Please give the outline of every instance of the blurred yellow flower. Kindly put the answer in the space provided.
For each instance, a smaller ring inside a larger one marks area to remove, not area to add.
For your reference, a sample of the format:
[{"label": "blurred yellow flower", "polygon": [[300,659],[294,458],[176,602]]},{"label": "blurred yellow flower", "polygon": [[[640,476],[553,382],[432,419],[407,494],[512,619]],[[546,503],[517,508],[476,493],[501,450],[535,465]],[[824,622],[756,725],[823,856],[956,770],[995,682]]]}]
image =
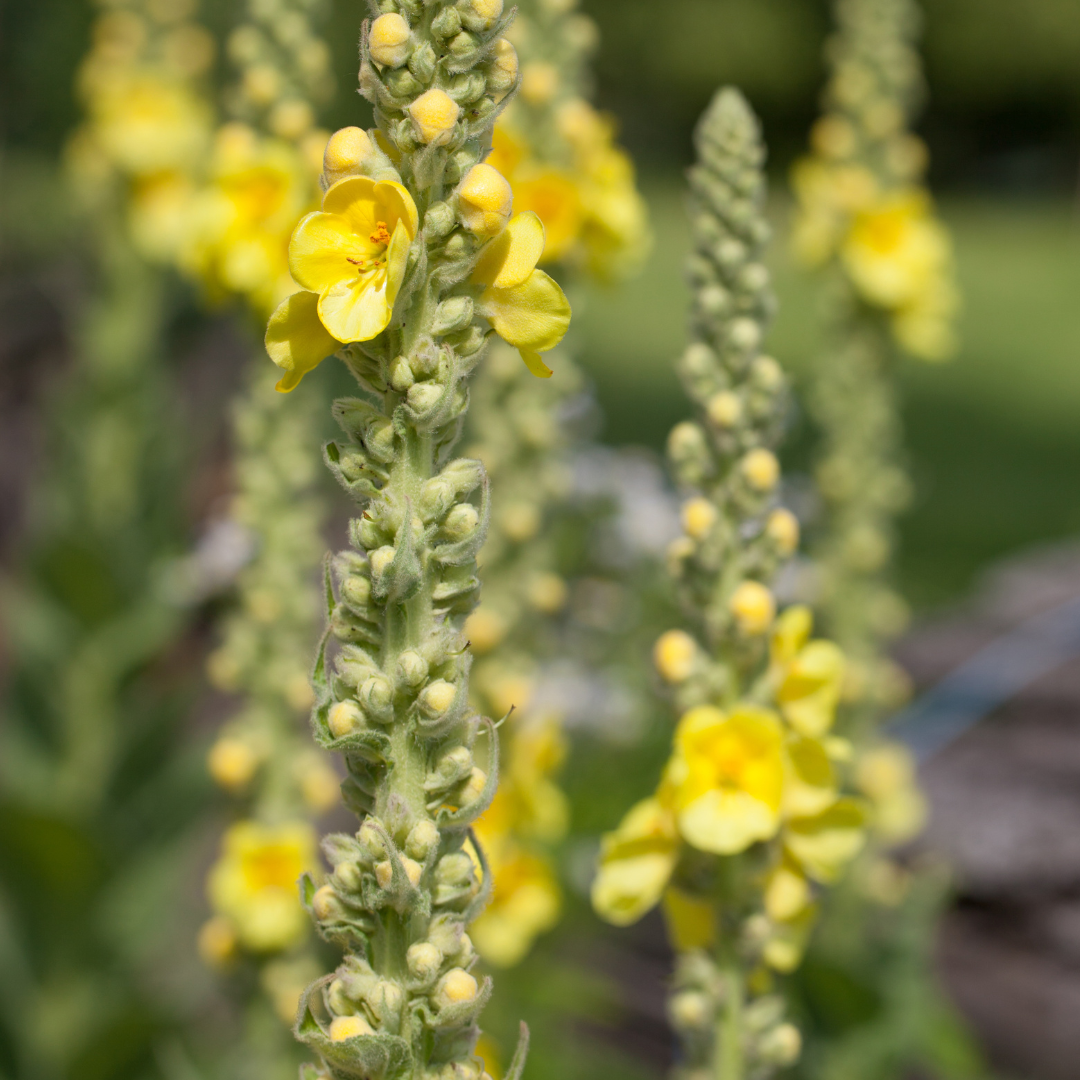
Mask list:
[{"label": "blurred yellow flower", "polygon": [[285,297],[297,290],[288,266],[289,238],[298,219],[314,203],[317,190],[317,174],[302,154],[293,145],[277,140],[262,138],[242,124],[227,124],[218,133],[208,181],[195,198],[190,215],[190,237],[181,258],[187,270],[202,281],[212,294],[240,294],[258,310],[268,312]]},{"label": "blurred yellow flower", "polygon": [[224,836],[221,856],[210,872],[208,883],[209,898],[214,911],[232,922],[240,946],[256,952],[271,952],[287,948],[302,938],[307,931],[308,918],[299,901],[298,882],[303,872],[315,870],[316,862],[314,831],[310,823],[299,821],[270,825],[247,819],[231,826]]},{"label": "blurred yellow flower", "polygon": [[771,645],[772,661],[777,686],[776,701],[785,720],[797,733],[810,738],[820,738],[831,728],[840,696],[844,673],[844,656],[834,643],[822,639],[807,641],[812,628],[812,618],[808,609],[799,604],[788,609],[778,618]]},{"label": "blurred yellow flower", "polygon": [[855,768],[856,787],[872,802],[871,824],[875,833],[887,844],[903,843],[917,836],[925,826],[927,815],[926,800],[917,785],[914,760],[908,748],[896,743],[883,743],[865,751],[860,755]]},{"label": "blurred yellow flower", "polygon": [[865,842],[867,815],[862,803],[852,798],[840,798],[820,814],[790,821],[785,827],[783,841],[787,851],[811,879],[827,883],[835,881],[848,863],[858,854]]},{"label": "blurred yellow flower", "polygon": [[603,836],[598,870],[592,886],[591,895],[593,907],[602,918],[615,925],[624,926],[635,922],[660,901],[678,861],[679,841],[671,808],[658,796],[640,802],[630,809],[616,830]]},{"label": "blurred yellow flower", "polygon": [[769,710],[742,702],[727,714],[714,706],[698,706],[682,716],[675,734],[675,752],[665,774],[665,783],[670,786],[679,831],[688,842],[700,850],[720,854],[734,854],[775,835],[779,827],[784,775],[783,731],[779,716]]}]

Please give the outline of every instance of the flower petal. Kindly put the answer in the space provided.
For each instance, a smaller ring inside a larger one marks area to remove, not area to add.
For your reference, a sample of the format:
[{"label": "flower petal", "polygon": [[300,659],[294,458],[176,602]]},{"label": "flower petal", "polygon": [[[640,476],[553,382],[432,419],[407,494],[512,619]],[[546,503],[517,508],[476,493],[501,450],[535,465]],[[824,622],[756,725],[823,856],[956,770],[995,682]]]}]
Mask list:
[{"label": "flower petal", "polygon": [[484,248],[471,276],[474,282],[502,289],[508,289],[525,283],[533,272],[544,250],[545,239],[544,228],[540,218],[530,211],[521,213],[512,218],[503,231]]},{"label": "flower petal", "polygon": [[405,274],[411,240],[404,221],[399,221],[395,227],[386,254],[386,272],[387,276],[386,299],[391,308],[395,302]]},{"label": "flower petal", "polygon": [[528,370],[535,376],[541,378],[548,378],[552,376],[553,372],[542,360],[539,353],[526,349],[521,349],[519,353]]},{"label": "flower petal", "polygon": [[282,302],[270,317],[265,337],[265,344],[270,357],[285,373],[277,385],[278,391],[287,392],[295,388],[306,373],[312,370],[327,356],[335,352],[340,344],[322,325],[317,312],[318,297],[314,293],[301,291],[293,294]]},{"label": "flower petal", "polygon": [[533,352],[547,351],[555,347],[566,333],[571,317],[570,306],[561,288],[552,278],[542,271],[535,270],[523,284],[507,289],[488,287],[480,297],[479,310],[487,317],[498,334],[510,345]]},{"label": "flower petal", "polygon": [[376,256],[380,249],[354,230],[344,216],[322,212],[314,212],[305,216],[294,230],[289,247],[289,268],[295,280],[304,288],[317,293],[357,276],[359,262]]},{"label": "flower petal", "polygon": [[416,234],[419,222],[417,209],[410,193],[402,184],[392,181],[377,182],[365,176],[349,176],[335,183],[326,192],[323,199],[323,211],[343,216],[360,236],[368,236],[381,220],[392,234],[399,220],[403,222],[411,240]]},{"label": "flower petal", "polygon": [[688,843],[702,851],[718,854],[733,854],[743,851],[756,841],[770,838],[778,831],[780,815],[769,805],[743,791],[713,788],[689,804],[678,815],[679,831]]},{"label": "flower petal", "polygon": [[862,804],[853,799],[845,798],[836,802],[828,809],[812,818],[799,819],[789,823],[784,838],[785,847],[811,878],[824,882],[834,882],[846,864],[857,855],[865,841],[866,812]]},{"label": "flower petal", "polygon": [[387,273],[384,267],[349,281],[342,282],[324,291],[318,302],[318,315],[323,324],[335,337],[344,342],[367,341],[377,336],[389,324],[392,308],[387,298]]}]

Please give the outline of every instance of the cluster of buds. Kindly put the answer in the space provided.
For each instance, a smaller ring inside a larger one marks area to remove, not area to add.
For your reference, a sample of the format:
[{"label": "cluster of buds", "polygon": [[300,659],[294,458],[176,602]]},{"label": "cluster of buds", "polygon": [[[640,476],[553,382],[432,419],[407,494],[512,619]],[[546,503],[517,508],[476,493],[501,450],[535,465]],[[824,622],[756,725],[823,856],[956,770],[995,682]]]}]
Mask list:
[{"label": "cluster of buds", "polygon": [[[463,0],[452,3],[387,0],[361,35],[361,88],[375,107],[376,131],[345,128],[329,139],[324,156],[322,210],[302,218],[290,242],[290,268],[303,290],[287,298],[270,319],[266,340],[270,356],[285,372],[277,388],[287,393],[329,353],[338,354],[358,381],[363,396],[338,400],[332,411],[345,436],[326,445],[328,467],[362,510],[349,526],[350,547],[331,560],[327,573],[328,630],[315,667],[314,733],[319,744],[342,755],[347,771],[342,796],[362,820],[356,836],[329,837],[325,848],[334,873],[320,889],[309,878],[302,894],[321,933],[347,951],[339,970],[309,987],[301,1006],[296,1035],[320,1054],[309,1075],[341,1077],[406,1075],[480,1080],[476,1019],[490,990],[469,972],[475,957],[466,929],[490,897],[492,876],[472,827],[494,799],[499,772],[496,727],[473,710],[468,692],[471,654],[462,626],[478,595],[477,557],[489,524],[488,482],[481,462],[452,455],[469,403],[468,379],[493,333],[518,349],[529,371],[550,375],[539,354],[558,345],[569,321],[569,307],[556,282],[535,268],[544,248],[544,228],[534,214],[511,215],[513,195],[502,174],[483,161],[505,85],[505,17],[500,0]],[[508,1076],[517,1077],[524,1063],[524,1042]]]},{"label": "cluster of buds", "polygon": [[313,22],[324,13],[327,5],[321,0],[247,0],[247,20],[232,31],[227,42],[228,55],[239,70],[238,84],[229,91],[226,103],[229,111],[238,118],[283,139],[295,141],[311,130],[315,121],[314,104],[326,102],[333,90],[329,48],[324,40],[313,31]]},{"label": "cluster of buds", "polygon": [[784,1000],[771,992],[772,972],[790,973],[801,961],[821,888],[835,882],[865,841],[866,806],[848,793],[851,745],[831,734],[845,662],[835,643],[809,639],[813,619],[805,607],[791,607],[778,615],[771,583],[780,563],[798,547],[798,521],[776,503],[780,469],[774,450],[785,409],[785,380],[777,362],[762,353],[763,338],[774,304],[762,258],[768,232],[764,217],[763,147],[757,122],[742,96],[730,89],[719,91],[697,129],[698,164],[693,168],[692,341],[678,367],[698,417],[675,427],[669,444],[675,473],[690,496],[683,509],[684,535],[675,541],[670,560],[694,634],[680,628],[661,635],[653,654],[662,678],[675,688],[681,713],[672,753],[655,794],[632,807],[616,830],[604,838],[592,902],[603,918],[624,926],[661,902],[680,961],[669,1012],[683,1043],[681,1078],[766,1078],[799,1056],[800,1035],[784,1018]]}]

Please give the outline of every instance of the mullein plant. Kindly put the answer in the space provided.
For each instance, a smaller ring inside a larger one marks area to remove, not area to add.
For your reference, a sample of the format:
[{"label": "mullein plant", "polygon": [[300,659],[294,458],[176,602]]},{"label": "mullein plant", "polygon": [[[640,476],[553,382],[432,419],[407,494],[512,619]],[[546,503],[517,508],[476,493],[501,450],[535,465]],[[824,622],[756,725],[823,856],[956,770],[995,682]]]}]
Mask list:
[{"label": "mullein plant", "polygon": [[184,650],[178,649],[191,612],[176,600],[167,566],[185,545],[179,469],[189,445],[174,423],[176,393],[166,361],[171,303],[162,275],[145,262],[141,210],[146,192],[182,172],[207,144],[210,118],[200,86],[214,55],[213,41],[190,17],[192,4],[132,1],[97,4],[89,53],[79,69],[77,93],[86,115],[68,147],[65,172],[81,230],[70,251],[87,253],[86,294],[74,315],[72,359],[50,417],[46,467],[34,484],[23,584],[5,595],[5,635],[12,653],[3,727],[3,911],[0,932],[7,989],[0,999],[4,1070],[25,1077],[72,1075],[89,1068],[105,1078],[153,1068],[155,1046],[176,1019],[158,981],[147,974],[164,948],[161,919],[141,927],[129,917],[152,888],[168,888],[169,866],[184,863],[187,833],[205,796],[182,737]]},{"label": "mullein plant", "polygon": [[[567,800],[554,778],[567,752],[558,711],[532,707],[541,662],[558,651],[558,625],[570,592],[560,572],[554,529],[566,516],[570,482],[572,438],[563,415],[572,399],[583,394],[583,383],[564,347],[558,357],[559,378],[535,387],[509,347],[495,346],[478,373],[469,428],[469,454],[482,459],[501,498],[480,557],[485,570],[484,603],[469,619],[465,630],[478,661],[472,682],[478,707],[499,716],[514,708],[502,732],[503,782],[494,804],[477,825],[496,881],[493,901],[474,926],[472,937],[483,960],[498,967],[512,966],[525,956],[537,935],[555,925],[561,908],[561,892],[550,849],[565,836],[569,821]],[[612,125],[589,105],[588,57],[598,37],[595,25],[571,3],[523,0],[496,58],[507,91],[520,74],[521,91],[498,118],[489,162],[510,180],[517,209],[534,211],[544,224],[546,242],[541,261],[576,283],[589,278],[610,282],[633,271],[644,261],[651,243],[645,204],[636,188],[631,160],[612,143]]]},{"label": "mullein plant", "polygon": [[690,343],[677,365],[696,417],[674,427],[667,446],[674,475],[688,496],[682,507],[683,534],[668,554],[688,625],[664,633],[655,645],[655,663],[681,714],[656,794],[633,806],[615,832],[605,836],[592,896],[598,914],[616,925],[630,924],[661,903],[677,957],[668,1013],[682,1045],[675,1076],[724,1080],[767,1076],[799,1057],[800,1032],[788,1019],[779,976],[797,968],[815,918],[819,891],[836,880],[864,842],[865,806],[848,793],[850,744],[831,734],[844,668],[843,655],[833,642],[812,638],[810,610],[795,605],[778,614],[772,584],[778,569],[797,549],[800,529],[793,515],[777,503],[780,471],[775,451],[786,413],[787,381],[779,364],[761,350],[775,304],[763,258],[769,231],[764,214],[763,147],[756,118],[739,92],[725,88],[716,95],[695,132],[698,161],[691,171],[693,252],[688,267],[693,293]]},{"label": "mullein plant", "polygon": [[801,262],[822,272],[829,305],[828,350],[808,372],[808,406],[821,438],[815,473],[824,511],[813,552],[820,574],[819,607],[824,626],[849,656],[838,726],[855,746],[855,782],[870,806],[871,841],[844,888],[826,911],[818,961],[839,966],[878,1003],[869,1020],[853,1024],[851,1038],[823,1037],[810,1046],[804,1070],[812,1076],[898,1075],[908,1066],[926,1064],[952,1074],[937,1050],[949,1043],[958,1062],[971,1059],[964,1040],[933,988],[929,956],[934,917],[944,894],[944,879],[937,870],[915,875],[892,859],[889,850],[918,836],[927,815],[910,752],[882,735],[881,721],[908,693],[906,676],[887,656],[888,643],[905,627],[908,609],[891,584],[896,517],[909,503],[911,484],[905,471],[896,372],[903,356],[936,363],[956,351],[954,320],[958,304],[949,236],[936,216],[925,183],[927,148],[909,128],[926,94],[916,45],[922,14],[914,0],[837,0],[826,55],[830,76],[823,98],[824,112],[811,131],[812,154],[797,163],[791,175],[797,203],[792,243]]},{"label": "mullein plant", "polygon": [[[261,349],[234,407],[235,495],[229,516],[253,541],[254,554],[237,579],[237,603],[223,621],[223,643],[209,656],[208,673],[215,687],[238,696],[238,703],[209,752],[208,763],[213,780],[236,797],[242,815],[225,831],[221,854],[207,877],[212,914],[199,934],[200,953],[210,964],[230,972],[237,987],[259,986],[244,1021],[247,1035],[237,1054],[240,1067],[250,1071],[289,1070],[290,1057],[263,1004],[267,996],[281,1021],[291,1026],[302,987],[318,972],[307,918],[294,889],[299,876],[317,867],[316,832],[312,821],[338,803],[338,778],[326,756],[310,745],[303,722],[313,703],[308,666],[318,638],[320,531],[326,513],[317,490],[318,468],[310,450],[317,428],[317,401],[309,394],[289,403],[267,383]],[[325,6],[305,0],[248,4],[245,18],[229,35],[227,47],[238,76],[225,92],[225,111],[233,116],[217,130],[208,170],[186,200],[187,233],[173,258],[202,285],[207,298],[238,296],[254,320],[264,321],[275,305],[296,289],[288,270],[288,240],[298,215],[318,205],[321,158],[329,134],[315,128],[315,108],[330,92],[327,46],[313,29]]]},{"label": "mullein plant", "polygon": [[[329,140],[324,160],[322,209],[301,219],[289,245],[289,268],[300,288],[273,312],[266,333],[267,352],[283,371],[277,389],[288,393],[329,354],[339,355],[359,384],[360,396],[335,401],[333,412],[345,435],[324,451],[331,470],[363,510],[349,525],[350,548],[329,561],[327,577],[328,631],[315,663],[313,725],[317,743],[342,755],[347,773],[342,794],[361,820],[357,833],[327,836],[322,847],[333,870],[323,886],[306,876],[300,891],[320,933],[346,953],[337,970],[313,982],[301,998],[296,1034],[320,1059],[305,1069],[307,1077],[481,1077],[484,1063],[474,1054],[478,1016],[492,988],[469,972],[476,957],[467,929],[491,895],[492,878],[472,826],[496,796],[499,745],[494,723],[475,714],[469,703],[470,648],[462,627],[479,594],[476,560],[490,517],[489,485],[481,462],[452,456],[470,400],[468,380],[492,335],[517,348],[530,372],[548,374],[540,354],[557,346],[569,324],[570,308],[559,286],[536,265],[544,250],[544,227],[533,212],[512,215],[512,193],[506,178],[482,160],[489,151],[492,126],[516,79],[506,77],[504,33],[512,18],[499,1],[384,0],[361,33],[361,90],[374,106],[376,129],[343,128]],[[523,1042],[509,1072],[516,1077],[525,1063]]]}]

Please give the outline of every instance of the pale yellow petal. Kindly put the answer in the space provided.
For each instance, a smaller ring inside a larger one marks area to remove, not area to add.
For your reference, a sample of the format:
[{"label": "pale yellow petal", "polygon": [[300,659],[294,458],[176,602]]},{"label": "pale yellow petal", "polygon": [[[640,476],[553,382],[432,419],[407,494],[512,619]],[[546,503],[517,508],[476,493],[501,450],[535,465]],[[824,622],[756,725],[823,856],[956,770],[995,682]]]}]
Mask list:
[{"label": "pale yellow petal", "polygon": [[386,254],[386,273],[387,277],[386,294],[387,302],[392,309],[405,274],[411,240],[405,222],[399,221],[395,226]]},{"label": "pale yellow petal", "polygon": [[785,831],[784,842],[789,852],[811,877],[824,882],[834,881],[848,862],[859,852],[865,841],[866,814],[862,804],[853,799],[841,799],[823,813],[813,817],[790,822]]},{"label": "pale yellow petal", "polygon": [[295,388],[304,374],[312,370],[327,356],[335,352],[340,344],[323,326],[318,315],[318,297],[312,292],[296,292],[282,302],[270,317],[265,337],[266,348],[273,362],[286,371],[277,386],[283,393]]},{"label": "pale yellow petal", "polygon": [[392,234],[399,221],[403,222],[411,240],[418,230],[418,212],[409,191],[399,183],[391,181],[376,182],[365,176],[351,176],[334,183],[323,197],[323,211],[343,216],[358,235],[369,236],[379,222],[383,222]]},{"label": "pale yellow petal", "polygon": [[361,263],[379,253],[379,249],[370,241],[354,232],[344,217],[336,214],[313,212],[302,219],[294,231],[289,247],[289,269],[295,280],[304,288],[317,293],[357,276]]},{"label": "pale yellow petal", "polygon": [[677,858],[675,854],[653,853],[607,862],[601,866],[593,883],[591,894],[593,907],[602,918],[616,926],[626,926],[636,921],[658,903],[673,873]]},{"label": "pale yellow petal", "polygon": [[717,854],[733,854],[744,850],[757,841],[767,839],[775,834],[779,825],[779,815],[771,806],[742,791],[714,788],[706,792],[684,808],[678,815],[679,830],[687,842],[700,850]]},{"label": "pale yellow petal", "polygon": [[481,313],[487,317],[498,334],[509,344],[523,350],[542,352],[552,349],[561,341],[569,325],[571,314],[570,306],[561,288],[551,277],[542,271],[535,270],[523,284],[507,289],[488,287],[481,296],[479,306]]},{"label": "pale yellow petal", "polygon": [[539,353],[525,349],[521,349],[519,353],[528,370],[535,376],[541,378],[548,378],[552,376],[553,372],[542,360]]},{"label": "pale yellow petal", "polygon": [[385,329],[391,319],[392,307],[387,298],[388,275],[385,269],[379,269],[332,287],[323,293],[318,302],[318,315],[323,324],[335,337],[344,342],[366,341],[375,337]]},{"label": "pale yellow petal", "polygon": [[419,225],[418,211],[410,193],[401,183],[394,181],[381,181],[375,185],[374,194],[379,204],[386,209],[387,216],[379,219],[385,221],[389,230],[393,232],[398,221],[404,224],[410,240],[415,238]]},{"label": "pale yellow petal", "polygon": [[532,212],[523,212],[512,218],[505,229],[485,247],[472,274],[472,281],[499,289],[508,289],[525,283],[533,272],[544,250],[544,227],[539,216]]}]

